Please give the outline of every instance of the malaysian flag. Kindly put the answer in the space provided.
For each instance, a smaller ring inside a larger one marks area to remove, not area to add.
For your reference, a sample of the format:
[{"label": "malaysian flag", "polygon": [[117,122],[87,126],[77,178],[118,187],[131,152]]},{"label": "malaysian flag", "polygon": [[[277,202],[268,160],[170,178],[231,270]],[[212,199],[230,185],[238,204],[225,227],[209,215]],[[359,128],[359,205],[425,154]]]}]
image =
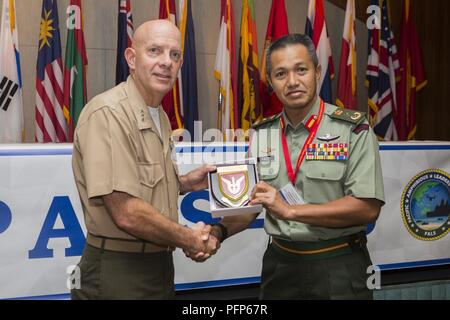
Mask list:
[{"label": "malaysian flag", "polygon": [[63,79],[61,49],[57,5],[56,0],[43,0],[41,17],[37,64],[36,83],[35,142],[67,142],[67,123],[63,113]]},{"label": "malaysian flag", "polygon": [[376,135],[381,140],[398,140],[397,132],[393,118],[396,108],[396,79],[399,74],[400,69],[397,51],[394,40],[394,36],[390,27],[388,9],[385,1],[371,0],[371,5],[377,6],[381,4],[381,21],[379,21],[379,25],[369,30],[369,46],[368,50],[369,54],[366,75],[366,84],[368,87],[368,100],[370,115],[370,122]]},{"label": "malaysian flag", "polygon": [[128,65],[125,59],[124,53],[126,48],[131,47],[132,42],[133,30],[134,32],[131,10],[130,0],[119,0],[118,28],[117,54],[116,61],[116,85],[126,80],[129,74],[129,70]]},{"label": "malaysian flag", "polygon": [[321,66],[321,78],[317,90],[318,95],[326,102],[331,103],[332,101],[331,81],[334,77],[334,68],[330,43],[325,18],[323,0],[310,0],[309,3],[307,20],[305,29],[305,33],[311,38],[315,46],[319,62]]}]

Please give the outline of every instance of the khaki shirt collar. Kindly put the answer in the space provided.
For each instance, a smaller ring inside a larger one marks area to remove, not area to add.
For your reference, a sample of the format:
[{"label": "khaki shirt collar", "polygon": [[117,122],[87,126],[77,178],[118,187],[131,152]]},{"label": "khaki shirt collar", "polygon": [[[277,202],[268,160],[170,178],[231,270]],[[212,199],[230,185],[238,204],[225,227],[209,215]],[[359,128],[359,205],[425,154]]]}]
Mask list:
[{"label": "khaki shirt collar", "polygon": [[137,87],[133,78],[130,74],[127,79],[126,93],[129,100],[129,103],[137,121],[139,130],[151,129],[160,139],[163,145],[164,154],[167,154],[169,147],[169,138],[171,134],[171,129],[168,123],[164,117],[163,112],[161,105],[158,106],[159,110],[160,123],[161,129],[161,135],[159,135],[159,132],[149,113],[148,107],[137,88]]},{"label": "khaki shirt collar", "polygon": [[125,90],[132,110],[135,117],[137,121],[139,130],[147,129],[151,129],[156,132],[158,132],[156,126],[153,122],[147,109],[148,107],[141,95],[138,89],[132,76],[130,74],[127,79],[127,85]]},{"label": "khaki shirt collar", "polygon": [[285,129],[285,135],[287,132],[288,128],[290,129],[288,130],[296,131],[300,129],[301,128],[305,128],[306,130],[306,125],[307,121],[311,118],[312,114],[317,116],[319,112],[321,99],[318,96],[312,108],[311,109],[302,121],[295,128],[289,120],[287,116],[284,108],[283,107],[282,117],[283,117],[286,124]]}]

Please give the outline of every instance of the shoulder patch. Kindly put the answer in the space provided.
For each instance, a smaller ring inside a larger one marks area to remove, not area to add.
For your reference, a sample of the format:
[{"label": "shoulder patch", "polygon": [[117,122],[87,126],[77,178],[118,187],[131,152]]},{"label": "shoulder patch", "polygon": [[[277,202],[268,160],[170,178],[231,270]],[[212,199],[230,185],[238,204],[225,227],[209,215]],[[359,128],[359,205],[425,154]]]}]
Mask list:
[{"label": "shoulder patch", "polygon": [[270,117],[264,118],[260,120],[253,123],[252,128],[255,129],[256,129],[264,124],[269,123],[276,120],[280,117],[282,113],[278,113]]},{"label": "shoulder patch", "polygon": [[350,109],[342,109],[340,108],[336,110],[330,115],[331,118],[345,121],[354,124],[358,124],[364,120],[365,118],[366,113],[365,112],[349,110]]},{"label": "shoulder patch", "polygon": [[365,131],[369,130],[369,125],[364,123],[360,123],[362,124],[358,124],[352,131],[353,133],[358,134],[363,131]]}]

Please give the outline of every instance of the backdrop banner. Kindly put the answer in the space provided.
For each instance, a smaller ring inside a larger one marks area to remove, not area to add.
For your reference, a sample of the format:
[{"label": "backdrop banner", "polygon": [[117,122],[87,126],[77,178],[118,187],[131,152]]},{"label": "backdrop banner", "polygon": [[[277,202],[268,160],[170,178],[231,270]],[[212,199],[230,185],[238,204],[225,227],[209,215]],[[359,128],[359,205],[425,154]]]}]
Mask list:
[{"label": "backdrop banner", "polygon": [[[72,144],[24,145],[0,145],[0,298],[45,299],[68,298],[69,285],[77,285],[70,273],[79,260],[84,247],[86,232],[82,209],[74,181],[71,166]],[[375,225],[368,226],[368,246],[373,262],[382,269],[395,269],[444,264],[450,264],[449,208],[450,204],[450,143],[422,143],[382,143],[380,147],[386,199],[386,203]],[[263,229],[264,211],[247,230],[226,240],[216,255],[204,263],[196,263],[185,257],[182,251],[178,249],[174,252],[176,290],[181,290],[255,283],[260,281],[262,257],[269,240]],[[177,144],[173,157],[179,164],[179,173],[183,174],[204,163],[216,163],[231,162],[244,159],[247,151],[247,144],[215,144]],[[210,224],[220,219],[210,216],[208,191],[204,190],[179,196],[179,223],[191,226],[200,220]]]}]

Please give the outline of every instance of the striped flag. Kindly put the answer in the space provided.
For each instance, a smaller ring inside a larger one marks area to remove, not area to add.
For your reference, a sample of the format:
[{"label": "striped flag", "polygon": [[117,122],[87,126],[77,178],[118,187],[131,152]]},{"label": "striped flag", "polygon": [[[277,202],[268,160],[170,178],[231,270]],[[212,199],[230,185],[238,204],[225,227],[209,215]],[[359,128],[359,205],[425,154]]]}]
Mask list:
[{"label": "striped flag", "polygon": [[399,140],[409,140],[414,138],[416,131],[416,92],[420,91],[427,84],[421,51],[417,34],[416,29],[413,23],[413,18],[412,5],[410,0],[403,0],[403,11],[401,33],[399,52],[399,59],[401,67],[401,78],[397,85],[397,110],[395,118],[396,126],[398,130]]},{"label": "striped flag", "polygon": [[66,12],[68,16],[66,25],[68,29],[66,47],[64,69],[64,101],[64,105],[63,110],[69,126],[69,141],[73,141],[73,133],[82,109],[86,103],[87,98],[86,81],[86,68],[88,63],[87,58],[83,30],[83,17],[82,13],[81,0],[71,0]]},{"label": "striped flag", "polygon": [[261,78],[260,87],[260,95],[263,108],[263,114],[265,118],[281,112],[284,107],[277,97],[275,93],[270,92],[266,77],[266,53],[272,42],[273,42],[279,38],[288,34],[288,23],[284,0],[272,0],[272,2],[266,34],[261,63],[261,70],[260,74]]},{"label": "striped flag", "polygon": [[56,0],[43,0],[41,17],[36,76],[36,96],[35,119],[36,123],[35,130],[35,141],[40,143],[45,142],[68,142],[67,129],[67,123],[63,111],[63,79],[61,49],[57,4]]},{"label": "striped flag", "polygon": [[356,49],[355,26],[355,0],[347,0],[345,19],[343,34],[340,65],[338,83],[336,104],[340,107],[352,109],[357,109],[356,84]]},{"label": "striped flag", "polygon": [[321,66],[321,78],[317,90],[318,95],[326,102],[331,103],[332,101],[331,81],[334,77],[334,68],[330,43],[327,29],[325,19],[323,0],[310,0],[309,3],[307,20],[305,29],[305,33],[311,38],[315,46],[319,62]]},{"label": "striped flag", "polygon": [[215,78],[219,81],[219,100],[222,99],[219,104],[218,117],[218,128],[225,133],[227,129],[238,129],[237,87],[235,54],[235,33],[233,9],[231,0],[221,0],[221,9],[220,30],[216,54],[214,74]]},{"label": "striped flag", "polygon": [[[162,105],[169,118],[171,125],[172,130],[180,129],[183,128],[183,116],[182,112],[183,108],[181,104],[182,100],[180,97],[180,88],[182,88],[181,79],[181,72],[180,72],[172,90],[165,95],[162,101]],[[175,2],[174,0],[160,0],[159,17],[161,19],[168,19],[177,26],[177,20]]]},{"label": "striped flag", "polygon": [[116,69],[116,85],[126,80],[129,74],[129,70],[128,65],[125,59],[124,53],[126,48],[131,47],[133,34],[133,22],[132,18],[130,0],[118,0],[118,35],[117,46]]},{"label": "striped flag", "polygon": [[248,130],[252,124],[258,120],[262,119],[262,112],[259,94],[259,87],[260,79],[258,67],[258,53],[254,6],[253,0],[243,0],[242,5],[242,13],[240,37],[239,70],[238,68],[238,99],[239,113],[241,116],[241,123],[240,127],[244,130]]},{"label": "striped flag", "polygon": [[18,143],[22,142],[24,137],[22,91],[20,60],[18,41],[18,33],[15,12],[15,0],[3,0],[1,16],[0,37],[0,143]]},{"label": "striped flag", "polygon": [[397,130],[394,122],[393,115],[396,109],[396,79],[399,74],[400,67],[393,33],[390,27],[388,9],[385,0],[380,1],[376,0],[371,0],[371,5],[379,6],[381,2],[381,17],[380,26],[369,31],[369,38],[368,59],[366,75],[366,84],[368,87],[368,100],[370,115],[370,122],[376,135],[382,140],[398,140]]},{"label": "striped flag", "polygon": [[191,8],[191,0],[181,0],[179,1],[181,15],[180,20],[180,28],[182,36],[182,41],[183,63],[181,71],[182,89],[180,93],[182,97],[184,128],[190,132],[192,140],[194,137],[194,123],[198,118],[198,105],[197,84],[196,61],[195,34]]}]

